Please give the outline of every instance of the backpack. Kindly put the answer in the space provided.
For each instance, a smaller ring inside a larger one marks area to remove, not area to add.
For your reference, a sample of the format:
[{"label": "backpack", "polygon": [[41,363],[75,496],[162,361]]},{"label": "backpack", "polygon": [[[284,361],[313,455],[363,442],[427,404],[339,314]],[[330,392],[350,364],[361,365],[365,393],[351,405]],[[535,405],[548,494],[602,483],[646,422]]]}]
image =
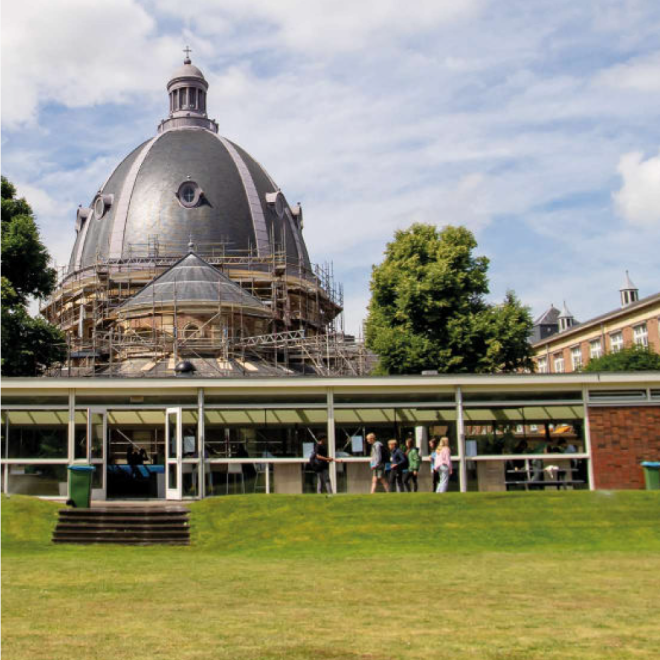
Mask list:
[{"label": "backpack", "polygon": [[310,455],[308,465],[308,469],[316,472],[322,470],[324,462],[317,458],[317,449],[318,445],[316,442],[312,451]]},{"label": "backpack", "polygon": [[390,453],[388,447],[383,443],[381,443],[381,450],[382,466],[383,466],[387,465],[390,461]]}]

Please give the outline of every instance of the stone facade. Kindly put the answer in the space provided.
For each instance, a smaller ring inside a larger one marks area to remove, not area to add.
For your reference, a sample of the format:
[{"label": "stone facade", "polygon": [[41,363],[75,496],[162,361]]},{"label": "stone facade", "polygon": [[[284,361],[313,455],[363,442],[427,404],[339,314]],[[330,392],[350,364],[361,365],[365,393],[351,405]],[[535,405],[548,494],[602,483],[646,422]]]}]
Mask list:
[{"label": "stone facade", "polygon": [[641,461],[660,461],[660,406],[617,406],[615,407],[593,407],[589,409],[592,454],[595,489],[643,489],[645,485]]}]

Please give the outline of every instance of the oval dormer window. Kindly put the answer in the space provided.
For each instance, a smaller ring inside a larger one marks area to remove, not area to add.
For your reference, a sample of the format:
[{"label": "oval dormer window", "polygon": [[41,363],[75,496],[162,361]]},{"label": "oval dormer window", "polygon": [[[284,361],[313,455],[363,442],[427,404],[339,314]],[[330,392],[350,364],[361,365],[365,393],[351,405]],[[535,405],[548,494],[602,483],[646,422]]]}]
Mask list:
[{"label": "oval dormer window", "polygon": [[101,194],[97,198],[94,204],[94,212],[97,218],[102,218],[112,204],[113,199],[113,195]]},{"label": "oval dormer window", "polygon": [[285,208],[285,202],[284,197],[281,192],[277,191],[272,193],[266,193],[266,199],[267,203],[270,207],[274,209],[278,217],[281,218],[284,216]]},{"label": "oval dormer window", "polygon": [[177,197],[182,206],[186,208],[193,208],[199,205],[203,193],[200,187],[194,181],[185,181],[179,188],[177,192]]}]

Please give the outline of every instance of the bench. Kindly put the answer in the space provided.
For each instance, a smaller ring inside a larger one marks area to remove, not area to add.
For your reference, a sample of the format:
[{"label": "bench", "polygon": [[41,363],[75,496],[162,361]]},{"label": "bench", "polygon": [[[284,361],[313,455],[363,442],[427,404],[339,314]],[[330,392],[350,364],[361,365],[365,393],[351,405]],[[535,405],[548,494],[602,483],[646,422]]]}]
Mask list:
[{"label": "bench", "polygon": [[558,488],[563,486],[585,484],[584,480],[565,479],[567,480],[561,480],[549,480],[545,481],[533,480],[505,481],[505,486],[514,485],[528,486],[532,485],[545,488],[546,487],[553,487]]}]

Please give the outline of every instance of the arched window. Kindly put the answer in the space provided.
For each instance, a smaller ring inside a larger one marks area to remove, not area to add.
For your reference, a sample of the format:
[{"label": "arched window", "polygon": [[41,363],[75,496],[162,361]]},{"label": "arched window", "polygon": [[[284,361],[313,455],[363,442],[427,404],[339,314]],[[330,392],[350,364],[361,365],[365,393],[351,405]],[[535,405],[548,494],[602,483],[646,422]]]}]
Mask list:
[{"label": "arched window", "polygon": [[184,339],[197,338],[201,337],[201,333],[199,333],[199,327],[192,323],[185,326],[183,331],[183,335]]}]

